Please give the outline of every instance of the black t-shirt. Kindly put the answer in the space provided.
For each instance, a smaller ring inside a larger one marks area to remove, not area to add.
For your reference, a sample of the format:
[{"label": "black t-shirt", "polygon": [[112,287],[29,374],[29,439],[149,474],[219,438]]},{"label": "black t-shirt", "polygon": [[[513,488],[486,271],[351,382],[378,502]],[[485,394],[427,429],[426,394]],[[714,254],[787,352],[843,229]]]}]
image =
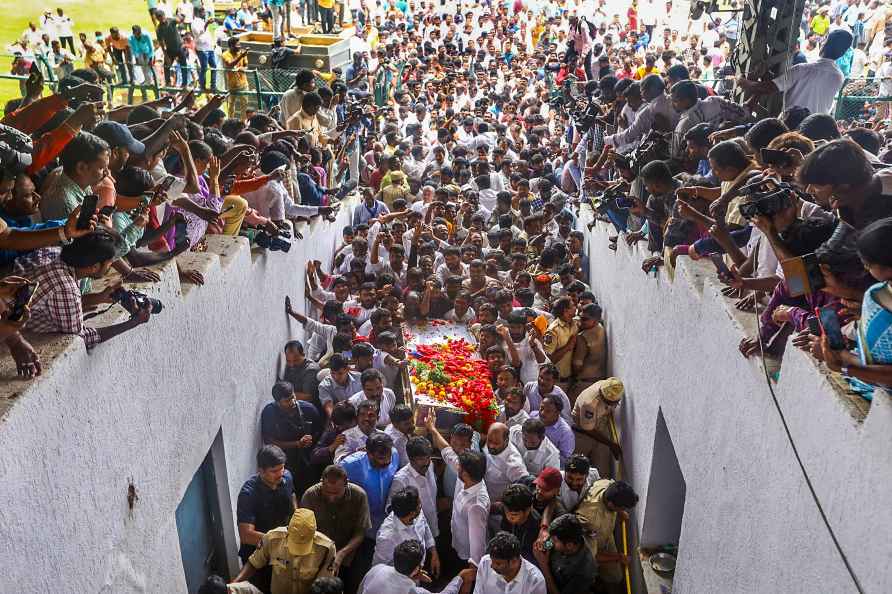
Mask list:
[{"label": "black t-shirt", "polygon": [[514,525],[508,522],[507,518],[503,517],[501,523],[500,530],[508,532],[512,534],[518,538],[521,544],[521,556],[538,567],[538,563],[533,554],[533,545],[538,536],[541,519],[541,515],[535,510],[531,510],[526,522],[521,525]]},{"label": "black t-shirt", "polygon": [[[288,525],[294,510],[293,499],[294,487],[291,473],[286,470],[282,479],[275,489],[271,489],[257,474],[244,483],[237,500],[237,523],[254,524],[256,530],[264,533],[275,528]],[[245,563],[255,549],[254,545],[242,544],[238,554]]]}]

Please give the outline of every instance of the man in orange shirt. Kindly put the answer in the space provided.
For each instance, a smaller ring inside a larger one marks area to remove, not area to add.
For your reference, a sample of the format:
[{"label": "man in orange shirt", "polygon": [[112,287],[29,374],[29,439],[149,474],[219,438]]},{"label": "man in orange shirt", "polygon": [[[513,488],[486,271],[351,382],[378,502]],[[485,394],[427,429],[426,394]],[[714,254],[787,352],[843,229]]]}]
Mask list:
[{"label": "man in orange shirt", "polygon": [[110,34],[106,39],[106,47],[110,50],[113,61],[117,68],[119,82],[125,84],[129,83],[133,78],[131,52],[128,37],[121,35],[118,27],[110,27]]}]

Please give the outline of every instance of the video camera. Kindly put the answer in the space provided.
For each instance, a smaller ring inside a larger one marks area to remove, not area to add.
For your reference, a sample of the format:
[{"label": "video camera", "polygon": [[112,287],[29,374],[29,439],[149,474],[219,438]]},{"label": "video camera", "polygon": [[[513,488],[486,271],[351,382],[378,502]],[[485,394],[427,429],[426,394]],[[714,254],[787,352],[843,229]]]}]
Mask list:
[{"label": "video camera", "polygon": [[739,193],[750,198],[738,206],[741,216],[749,220],[756,216],[771,217],[791,205],[794,196],[802,196],[803,192],[794,186],[775,177],[757,176],[754,180],[740,188]]},{"label": "video camera", "polygon": [[617,211],[624,208],[628,208],[632,205],[627,196],[627,189],[624,184],[620,184],[606,188],[599,196],[592,199],[592,205],[595,211],[600,214],[605,215],[610,211]]},{"label": "video camera", "polygon": [[139,311],[147,306],[151,306],[151,314],[157,314],[161,312],[163,308],[163,303],[142,293],[131,289],[117,288],[110,296],[113,302],[121,305],[131,316],[135,316]]},{"label": "video camera", "polygon": [[290,234],[287,230],[280,229],[277,235],[273,235],[264,230],[259,230],[254,237],[254,240],[258,246],[271,251],[282,251],[287,253],[291,249]]}]

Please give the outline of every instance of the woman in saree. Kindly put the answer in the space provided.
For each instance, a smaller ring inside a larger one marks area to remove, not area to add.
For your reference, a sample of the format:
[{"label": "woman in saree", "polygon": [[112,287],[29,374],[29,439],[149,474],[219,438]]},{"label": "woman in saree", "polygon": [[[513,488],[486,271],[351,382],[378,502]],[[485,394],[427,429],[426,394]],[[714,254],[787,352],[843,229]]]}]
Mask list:
[{"label": "woman in saree", "polygon": [[857,249],[866,269],[878,283],[868,288],[863,297],[860,320],[857,326],[857,347],[854,352],[831,350],[825,335],[815,346],[815,356],[826,363],[831,370],[840,372],[848,378],[854,390],[868,400],[872,399],[874,389],[892,389],[892,285],[892,252],[889,248],[892,243],[892,218],[886,218],[874,222],[862,230],[857,241]]}]

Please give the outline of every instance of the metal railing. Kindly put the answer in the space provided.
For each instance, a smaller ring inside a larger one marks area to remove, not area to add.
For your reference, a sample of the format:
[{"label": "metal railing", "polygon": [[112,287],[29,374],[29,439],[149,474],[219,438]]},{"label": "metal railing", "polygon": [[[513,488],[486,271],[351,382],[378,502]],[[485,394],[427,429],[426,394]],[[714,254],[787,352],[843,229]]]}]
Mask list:
[{"label": "metal railing", "polygon": [[892,96],[880,96],[881,79],[875,78],[848,78],[837,95],[834,117],[836,120],[846,121],[869,120],[877,114],[877,109],[882,107],[887,118],[892,111],[888,105],[884,106],[879,104],[892,104]]},{"label": "metal railing", "polygon": [[[235,70],[209,66],[203,70],[190,65],[184,68],[177,64],[171,65],[168,69],[158,68],[157,64],[145,67],[133,63],[127,64],[106,64],[106,69],[114,76],[111,80],[101,75],[99,84],[106,88],[108,100],[114,103],[121,92],[126,92],[126,103],[132,103],[137,93],[146,99],[150,93],[156,100],[164,94],[192,90],[198,95],[211,95],[223,92],[231,95],[248,97],[257,107],[269,108],[278,103],[281,96],[293,86],[298,69],[254,68]],[[65,74],[54,68],[42,55],[29,59],[37,65],[43,75],[45,88],[53,92],[57,89],[59,78]],[[247,84],[244,88],[229,88],[227,81],[229,75],[237,72],[244,74]],[[2,73],[0,79],[16,81],[23,87],[30,75],[26,74]],[[147,73],[151,76],[151,80],[146,80]],[[76,68],[83,68],[82,64],[77,64]]]}]

